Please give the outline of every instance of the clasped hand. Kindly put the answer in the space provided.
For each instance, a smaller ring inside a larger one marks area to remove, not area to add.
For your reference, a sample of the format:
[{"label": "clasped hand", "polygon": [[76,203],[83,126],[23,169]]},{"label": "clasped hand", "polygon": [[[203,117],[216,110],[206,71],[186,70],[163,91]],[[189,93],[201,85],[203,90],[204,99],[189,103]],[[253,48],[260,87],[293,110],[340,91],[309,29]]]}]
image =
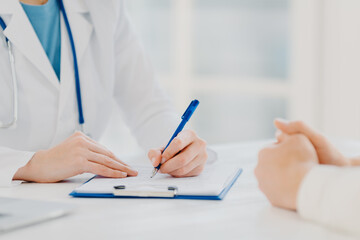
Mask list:
[{"label": "clasped hand", "polygon": [[319,164],[326,164],[340,166],[348,166],[357,164],[360,160],[346,158],[323,136],[319,133],[300,121],[290,122],[278,119],[274,122],[278,130],[276,134],[277,142],[264,148],[259,152],[258,159],[258,163],[255,169],[255,174],[258,181],[260,190],[264,193],[270,202],[275,206],[289,209],[296,210],[296,201],[298,192],[302,181],[311,168]]}]

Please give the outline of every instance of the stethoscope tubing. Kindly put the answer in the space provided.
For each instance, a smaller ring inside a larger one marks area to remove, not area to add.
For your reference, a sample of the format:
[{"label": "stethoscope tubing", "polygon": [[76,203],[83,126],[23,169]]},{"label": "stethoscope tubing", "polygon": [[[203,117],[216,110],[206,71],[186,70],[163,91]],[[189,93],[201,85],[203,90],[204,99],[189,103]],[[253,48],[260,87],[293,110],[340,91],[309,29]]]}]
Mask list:
[{"label": "stethoscope tubing", "polygon": [[[12,79],[12,90],[13,94],[12,96],[13,112],[13,116],[11,122],[7,123],[0,121],[0,128],[8,128],[15,127],[17,122],[18,116],[18,96],[17,77],[15,67],[15,63],[14,59],[12,43],[4,36],[5,38],[5,42],[7,46],[9,59],[10,63]],[[0,16],[0,25],[4,31],[6,29],[6,25],[2,18]]]},{"label": "stethoscope tubing", "polygon": [[75,81],[76,93],[77,101],[79,116],[79,121],[80,127],[83,127],[84,121],[85,123],[84,119],[82,103],[81,88],[80,83],[80,79],[78,65],[76,50],[72,32],[67,15],[63,2],[63,0],[59,0],[60,4],[60,8],[63,14],[64,20],[68,33],[73,57],[74,71]]},{"label": "stethoscope tubing", "polygon": [[[65,25],[68,33],[73,57],[74,71],[75,83],[77,102],[79,117],[79,122],[80,130],[84,133],[84,125],[85,121],[83,111],[80,78],[76,50],[72,32],[64,5],[63,0],[59,0],[60,6],[60,10],[63,14]],[[0,128],[8,128],[16,126],[18,118],[18,94],[17,79],[15,67],[15,61],[13,53],[13,47],[11,43],[8,38],[4,34],[6,44],[8,49],[10,63],[11,67],[13,95],[13,120],[9,123],[5,123],[0,121]],[[0,25],[4,32],[7,27],[3,19],[0,16]]]}]

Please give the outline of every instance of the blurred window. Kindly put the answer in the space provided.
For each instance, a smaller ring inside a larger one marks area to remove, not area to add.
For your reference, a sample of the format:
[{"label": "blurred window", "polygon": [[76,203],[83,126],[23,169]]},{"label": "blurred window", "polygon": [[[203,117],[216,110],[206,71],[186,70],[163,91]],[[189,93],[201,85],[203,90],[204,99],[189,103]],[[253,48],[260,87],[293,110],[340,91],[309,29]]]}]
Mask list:
[{"label": "blurred window", "polygon": [[[197,98],[201,102],[198,111],[192,120],[192,125],[202,137],[212,144],[269,138],[273,137],[274,129],[272,123],[273,117],[287,117],[290,101],[288,94],[289,86],[289,55],[290,37],[289,30],[290,0],[129,0],[127,4],[131,19],[148,55],[153,63],[157,77],[171,95],[179,112],[183,111],[192,98]],[[134,144],[134,140],[120,141],[119,138],[129,139],[128,132],[119,129],[115,131],[112,125],[112,130],[107,132],[105,140],[108,144],[113,141],[121,142],[125,144]],[[116,114],[114,122],[119,123],[121,117]],[[128,145],[123,149],[131,149]]]}]

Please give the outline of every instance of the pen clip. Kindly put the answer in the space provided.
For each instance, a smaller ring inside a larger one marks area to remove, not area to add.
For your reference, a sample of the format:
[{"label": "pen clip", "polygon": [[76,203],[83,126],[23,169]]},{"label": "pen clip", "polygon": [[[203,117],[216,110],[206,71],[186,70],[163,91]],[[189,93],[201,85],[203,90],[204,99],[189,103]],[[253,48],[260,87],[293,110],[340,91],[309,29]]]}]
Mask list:
[{"label": "pen clip", "polygon": [[192,115],[199,104],[199,101],[196,99],[192,101],[184,113],[181,118],[187,121],[189,120]]}]

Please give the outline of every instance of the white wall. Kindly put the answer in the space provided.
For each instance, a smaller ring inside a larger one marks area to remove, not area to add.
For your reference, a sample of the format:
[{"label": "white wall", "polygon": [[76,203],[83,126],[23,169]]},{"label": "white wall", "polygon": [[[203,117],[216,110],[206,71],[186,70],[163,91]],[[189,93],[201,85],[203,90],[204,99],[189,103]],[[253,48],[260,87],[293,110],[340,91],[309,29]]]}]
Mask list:
[{"label": "white wall", "polygon": [[322,111],[323,117],[323,129],[325,133],[333,136],[360,139],[360,37],[360,1],[356,0],[326,0],[324,3],[324,14],[323,19],[324,23],[323,38],[323,107]]}]

